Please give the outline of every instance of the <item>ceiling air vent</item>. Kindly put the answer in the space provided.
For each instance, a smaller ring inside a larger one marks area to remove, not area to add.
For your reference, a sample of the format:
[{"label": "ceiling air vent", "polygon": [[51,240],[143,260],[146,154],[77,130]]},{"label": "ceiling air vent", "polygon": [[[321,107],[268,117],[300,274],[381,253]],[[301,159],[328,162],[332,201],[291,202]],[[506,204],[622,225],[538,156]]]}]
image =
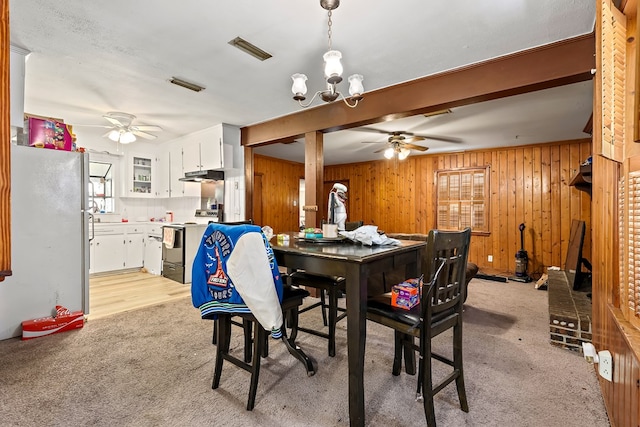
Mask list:
[{"label": "ceiling air vent", "polygon": [[248,54],[262,61],[263,61],[272,57],[272,55],[245,40],[240,37],[237,37],[227,43],[234,46]]},{"label": "ceiling air vent", "polygon": [[173,77],[169,81],[174,84],[191,90],[197,92],[199,92],[205,89],[205,87],[199,85],[194,83],[189,82],[179,78]]},{"label": "ceiling air vent", "polygon": [[442,109],[444,110],[440,110],[429,112],[422,115],[425,117],[431,117],[439,115],[452,113],[452,110],[450,109]]}]

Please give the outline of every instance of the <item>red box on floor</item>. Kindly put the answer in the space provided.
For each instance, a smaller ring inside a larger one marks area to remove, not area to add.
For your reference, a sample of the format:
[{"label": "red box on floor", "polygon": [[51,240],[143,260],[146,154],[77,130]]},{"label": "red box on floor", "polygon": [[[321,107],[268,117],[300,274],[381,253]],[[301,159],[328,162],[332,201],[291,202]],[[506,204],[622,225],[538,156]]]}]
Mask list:
[{"label": "red box on floor", "polygon": [[24,321],[22,323],[22,340],[26,340],[30,339],[81,328],[84,326],[84,313],[81,311],[71,312],[63,306],[56,306],[56,317],[51,316]]}]

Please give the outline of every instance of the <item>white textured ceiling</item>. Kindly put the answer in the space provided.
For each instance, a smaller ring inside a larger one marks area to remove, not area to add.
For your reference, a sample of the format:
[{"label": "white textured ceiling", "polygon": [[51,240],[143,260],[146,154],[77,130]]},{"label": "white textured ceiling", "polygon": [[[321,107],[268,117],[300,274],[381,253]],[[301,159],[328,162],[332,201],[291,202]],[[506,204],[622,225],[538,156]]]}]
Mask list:
[{"label": "white textured ceiling", "polygon": [[[80,143],[91,146],[96,140],[104,144],[104,129],[79,126],[108,123],[101,116],[108,111],[122,111],[137,115],[136,123],[162,126],[156,144],[223,122],[241,126],[257,123],[300,110],[290,95],[291,73],[307,73],[310,93],[322,88],[322,55],[327,47],[326,13],[316,0],[239,0],[220,2],[191,0],[171,1],[10,0],[11,44],[32,52],[27,62],[25,110],[33,114],[60,117],[74,126]],[[377,89],[491,58],[593,32],[596,6],[594,0],[460,0],[453,2],[441,0],[343,0],[333,15],[333,47],[342,51],[345,74],[363,73],[365,90]],[[454,109],[452,114],[424,119],[408,118],[371,127],[459,138],[462,143],[421,142],[433,152],[586,137],[582,131],[591,112],[592,85],[588,82]],[[332,164],[381,158],[376,144],[364,144],[360,141],[384,141],[386,136],[351,130],[325,135],[325,164]],[[274,55],[262,62],[227,44],[238,35]],[[301,143],[262,148],[260,152],[299,160]],[[207,87],[199,94],[167,83],[173,75]]]}]

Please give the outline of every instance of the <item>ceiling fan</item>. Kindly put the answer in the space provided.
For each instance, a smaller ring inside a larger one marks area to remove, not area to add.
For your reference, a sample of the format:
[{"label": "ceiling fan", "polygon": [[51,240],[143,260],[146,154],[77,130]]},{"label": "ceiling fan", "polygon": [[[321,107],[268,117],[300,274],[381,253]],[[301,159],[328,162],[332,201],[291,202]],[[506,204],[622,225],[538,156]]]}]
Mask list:
[{"label": "ceiling fan", "polygon": [[[411,132],[403,131],[386,131],[373,128],[361,127],[353,130],[357,130],[380,133],[389,135],[386,142],[388,147],[375,151],[375,153],[384,152],[384,156],[389,159],[396,157],[400,160],[404,160],[410,154],[411,150],[415,150],[423,152],[428,150],[428,147],[414,144],[416,142],[429,139],[450,142],[461,142],[456,138],[421,135],[417,135]],[[363,141],[363,143],[381,143],[384,141]]]},{"label": "ceiling fan", "polygon": [[86,126],[110,128],[110,130],[102,136],[107,137],[113,141],[125,144],[130,143],[135,141],[137,136],[146,139],[152,140],[158,137],[148,132],[158,132],[163,130],[160,126],[152,125],[134,125],[133,122],[136,116],[128,113],[120,112],[108,112],[102,116],[112,125],[84,125]]}]

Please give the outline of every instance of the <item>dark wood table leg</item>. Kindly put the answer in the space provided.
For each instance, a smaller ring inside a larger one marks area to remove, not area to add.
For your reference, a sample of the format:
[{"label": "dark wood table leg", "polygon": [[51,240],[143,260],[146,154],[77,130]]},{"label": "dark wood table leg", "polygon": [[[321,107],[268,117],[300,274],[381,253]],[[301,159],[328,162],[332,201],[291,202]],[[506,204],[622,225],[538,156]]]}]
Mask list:
[{"label": "dark wood table leg", "polygon": [[346,278],[347,308],[348,365],[349,379],[349,408],[350,426],[364,427],[365,423],[364,384],[363,378],[366,334],[366,309],[367,287],[367,275],[360,271],[365,268],[365,265],[348,265]]}]

